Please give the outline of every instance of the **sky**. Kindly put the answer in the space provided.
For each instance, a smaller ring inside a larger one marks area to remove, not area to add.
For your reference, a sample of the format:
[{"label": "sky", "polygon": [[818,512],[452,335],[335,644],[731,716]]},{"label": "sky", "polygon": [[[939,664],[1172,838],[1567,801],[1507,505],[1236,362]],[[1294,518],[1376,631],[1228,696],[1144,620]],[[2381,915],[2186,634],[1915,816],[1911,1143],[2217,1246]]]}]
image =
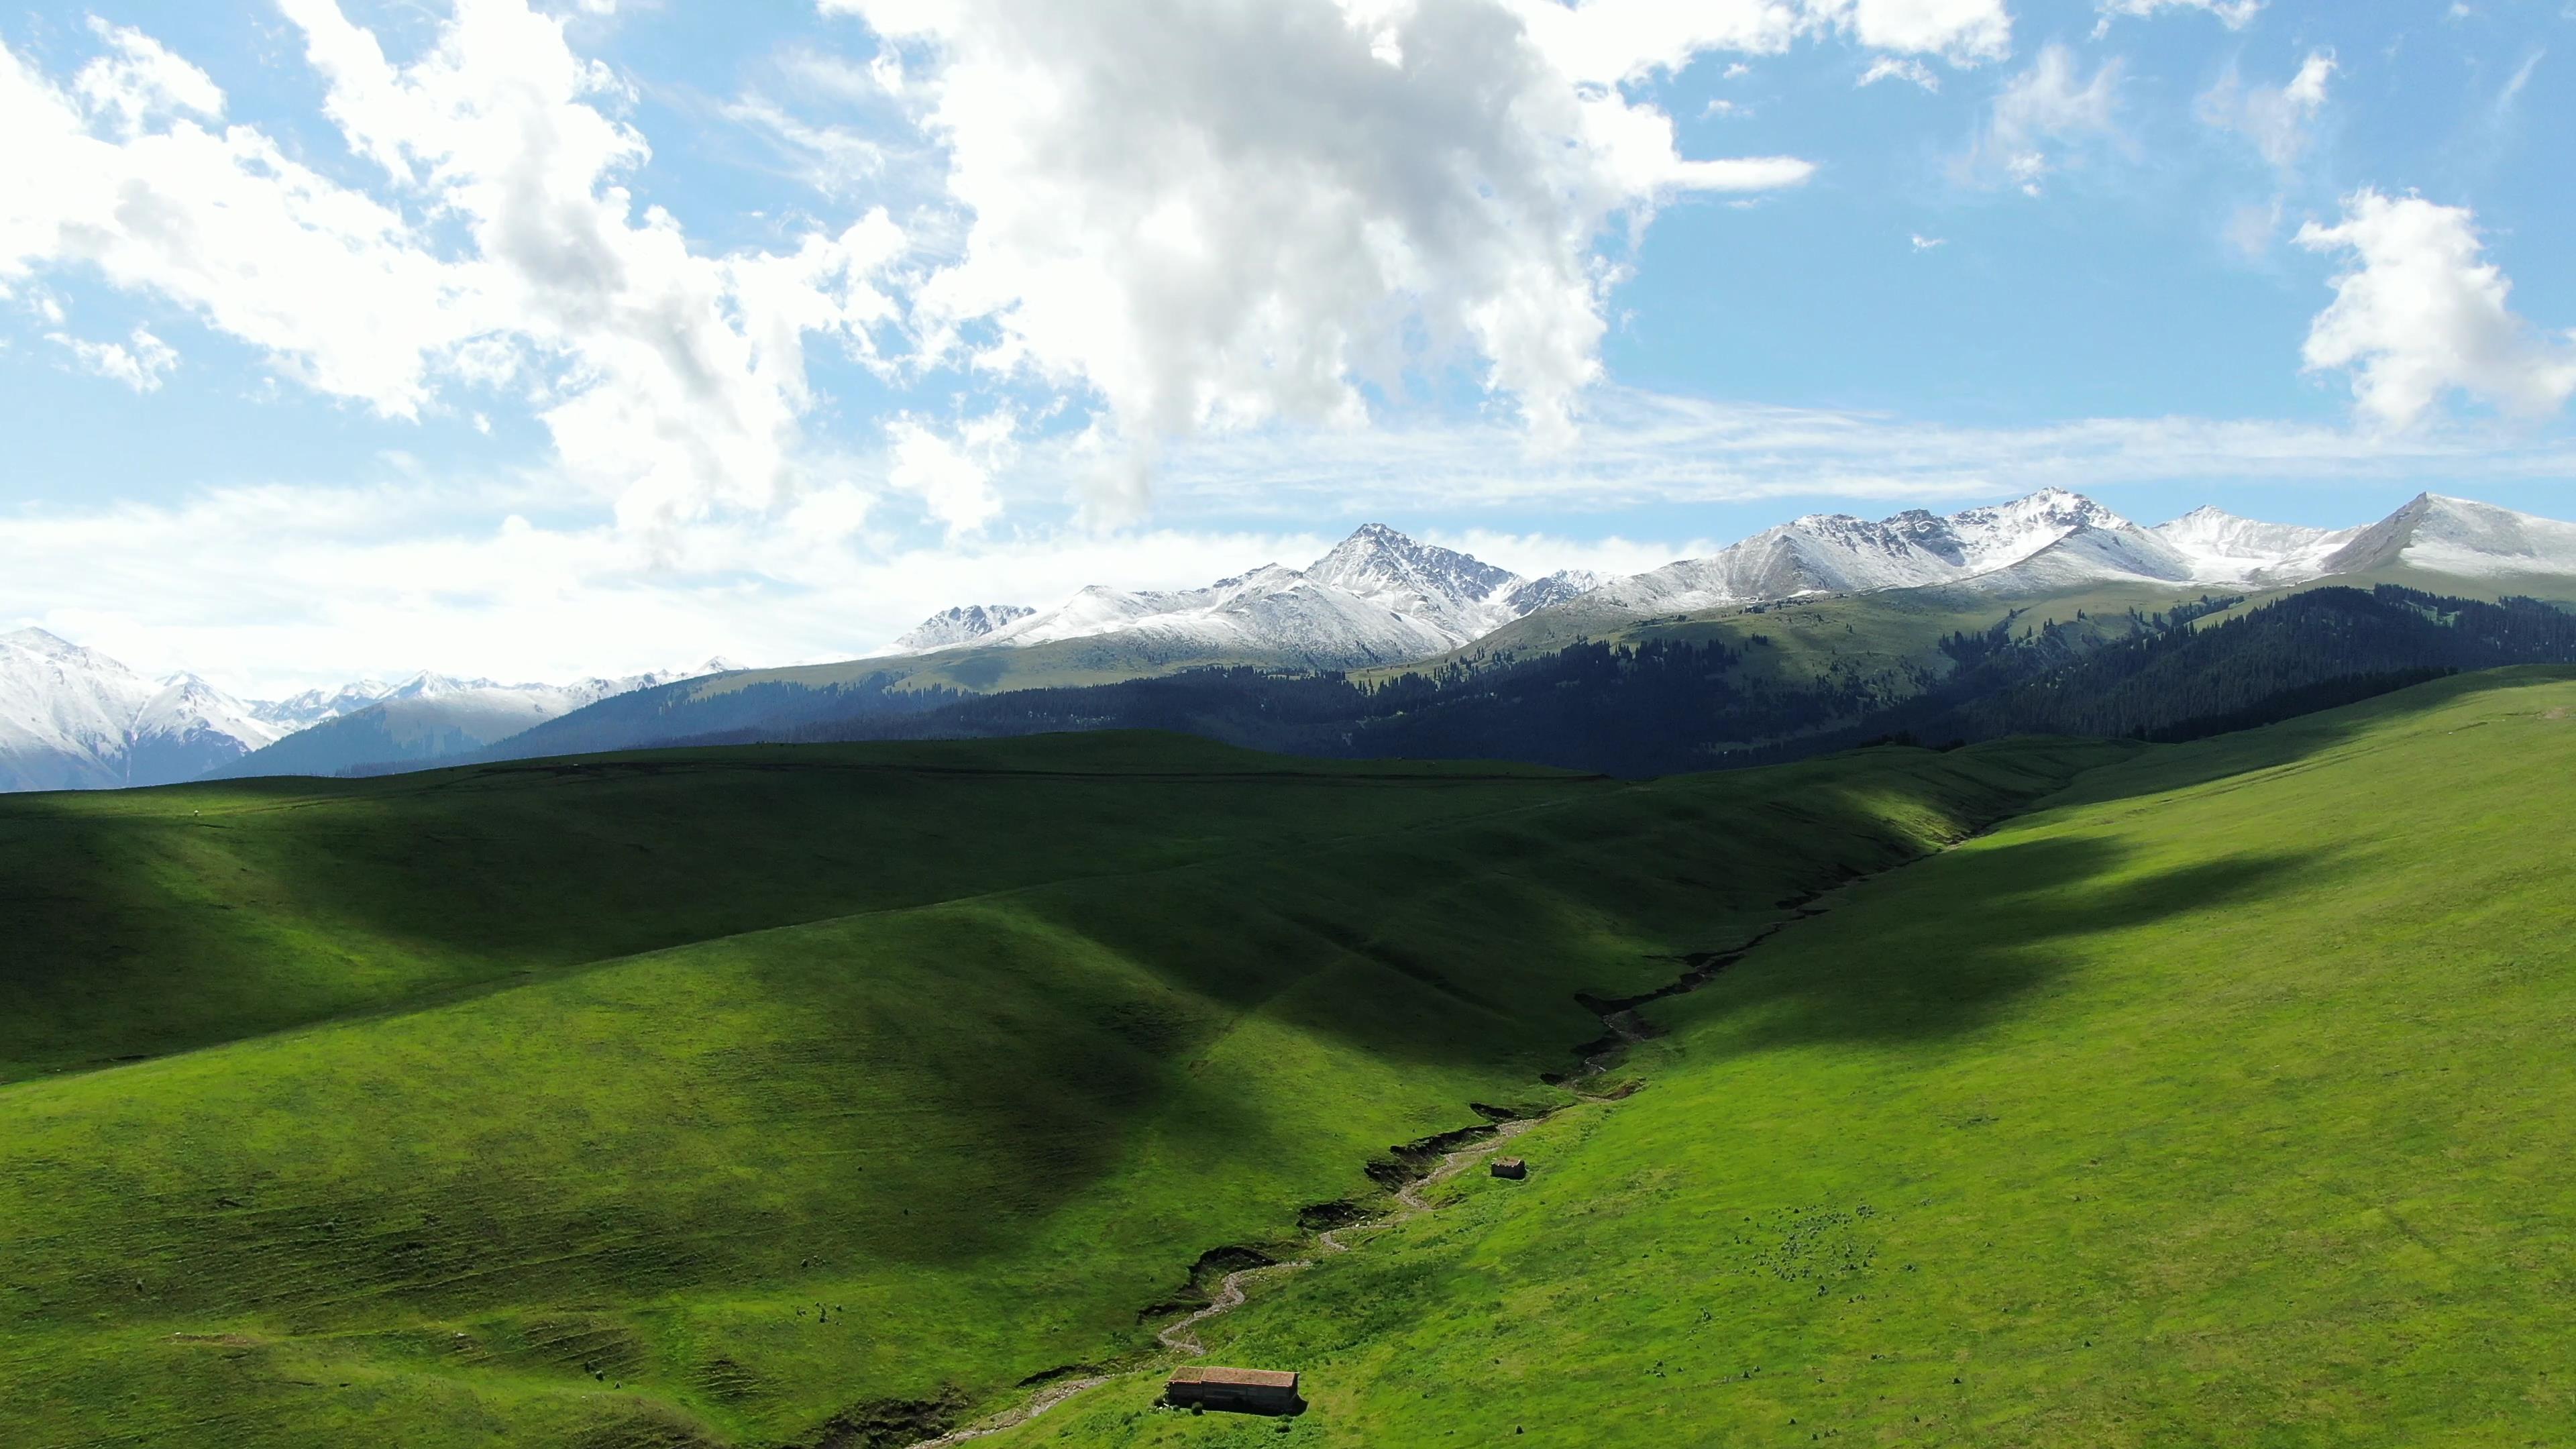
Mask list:
[{"label": "sky", "polygon": [[717,654],[756,665],[857,656],[956,603],[1055,604],[1080,586],[1191,587],[1271,561],[1300,565],[1375,520],[1527,573],[1652,568],[1804,513],[1948,509],[2063,485],[2149,524],[2206,504],[2280,521],[2348,526],[2429,490],[2576,517],[2576,0],[759,0],[253,0],[250,4],[14,5],[0,27],[0,629],[39,625],[154,674],[187,668],[247,697],[422,669],[520,682],[673,667]]}]

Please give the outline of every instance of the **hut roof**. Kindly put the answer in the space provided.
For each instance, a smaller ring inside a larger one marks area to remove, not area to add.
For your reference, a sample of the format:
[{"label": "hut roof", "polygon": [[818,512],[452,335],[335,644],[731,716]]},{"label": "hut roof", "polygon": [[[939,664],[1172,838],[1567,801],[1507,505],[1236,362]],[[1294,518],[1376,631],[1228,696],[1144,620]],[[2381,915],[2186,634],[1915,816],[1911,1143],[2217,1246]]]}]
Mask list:
[{"label": "hut roof", "polygon": [[1214,1366],[1187,1366],[1175,1370],[1168,1381],[1173,1384],[1223,1384],[1285,1389],[1297,1387],[1298,1375],[1292,1371],[1276,1371]]}]

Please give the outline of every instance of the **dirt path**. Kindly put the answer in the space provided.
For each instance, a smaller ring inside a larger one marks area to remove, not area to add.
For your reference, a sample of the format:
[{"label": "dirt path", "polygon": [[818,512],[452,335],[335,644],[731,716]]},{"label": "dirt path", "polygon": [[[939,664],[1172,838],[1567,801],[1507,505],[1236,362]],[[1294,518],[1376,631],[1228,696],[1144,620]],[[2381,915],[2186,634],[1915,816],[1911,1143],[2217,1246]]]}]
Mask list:
[{"label": "dirt path", "polygon": [[941,1449],[1005,1431],[1037,1417],[1083,1392],[1111,1381],[1113,1376],[1106,1375],[1061,1381],[1039,1390],[1028,1402],[977,1423],[913,1445],[910,1449]]},{"label": "dirt path", "polygon": [[[1734,949],[1686,957],[1686,971],[1666,986],[1636,997],[1608,1001],[1579,994],[1577,999],[1600,1017],[1605,1035],[1583,1046],[1580,1070],[1557,1083],[1578,1099],[1541,1115],[1506,1120],[1474,1143],[1446,1153],[1430,1171],[1409,1180],[1393,1193],[1397,1208],[1379,1216],[1316,1233],[1311,1241],[1328,1254],[1354,1251],[1343,1235],[1388,1229],[1437,1209],[1423,1192],[1463,1173],[1517,1136],[1578,1107],[1617,1102],[1621,1097],[1586,1094],[1578,1084],[1603,1074],[1622,1051],[1656,1034],[1635,1012],[1638,1007],[1698,989],[1782,929],[1828,910],[1840,886],[1807,897],[1792,908],[1792,914],[1766,927]],[[1247,1301],[1246,1284],[1261,1278],[1288,1276],[1315,1266],[1317,1259],[1310,1257],[1231,1272],[1222,1278],[1212,1302],[1158,1331],[1157,1341],[1165,1350],[1191,1359],[1208,1352],[1196,1331],[1200,1324],[1241,1307]],[[1115,1373],[1058,1382],[1039,1390],[1027,1403],[913,1446],[908,1449],[941,1449],[1015,1428],[1086,1391],[1126,1375]]]},{"label": "dirt path", "polygon": [[[1406,1183],[1394,1194],[1398,1209],[1390,1213],[1317,1233],[1313,1242],[1330,1253],[1353,1251],[1340,1235],[1391,1227],[1436,1209],[1421,1195],[1423,1190],[1453,1178],[1509,1140],[1557,1114],[1553,1113],[1511,1120],[1497,1125],[1492,1135],[1464,1148],[1447,1153],[1433,1170]],[[1194,1331],[1197,1325],[1242,1305],[1246,1300],[1244,1285],[1258,1278],[1288,1275],[1314,1266],[1315,1259],[1307,1258],[1242,1270],[1224,1276],[1214,1301],[1158,1332],[1157,1339],[1166,1348],[1194,1358],[1207,1352]]]}]

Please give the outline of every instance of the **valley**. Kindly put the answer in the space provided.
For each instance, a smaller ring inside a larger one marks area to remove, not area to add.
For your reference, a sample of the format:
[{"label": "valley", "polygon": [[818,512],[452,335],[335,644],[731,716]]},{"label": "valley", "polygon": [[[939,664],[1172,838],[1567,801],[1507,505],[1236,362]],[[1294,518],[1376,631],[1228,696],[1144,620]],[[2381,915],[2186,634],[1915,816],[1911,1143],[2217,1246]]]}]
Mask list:
[{"label": "valley", "polygon": [[[0,1415],[42,1443],[907,1445],[1100,1378],[983,1443],[1419,1442],[1498,1435],[1577,1445],[1815,1431],[1936,1442],[2229,1442],[2256,1429],[2424,1443],[2457,1404],[2505,1437],[2561,1411],[2541,1377],[2569,1199],[2535,1170],[2563,1147],[2532,1062],[2570,987],[2558,853],[2576,671],[2462,674],[2353,707],[2183,746],[2018,739],[1945,752],[1900,747],[1640,784],[1524,767],[1293,761],[1145,734],[663,752],[338,782],[253,781],[0,802],[13,881],[0,1201],[11,1245]],[[1216,1360],[1297,1366],[1314,1408],[1285,1426],[1152,1409],[1164,1335],[1246,1264],[1307,1258],[1186,1331]],[[1388,1185],[1498,1115],[1533,1168],[1525,1183],[1460,1172],[1387,1221]],[[1585,1082],[1605,1003],[1637,1024]]]}]

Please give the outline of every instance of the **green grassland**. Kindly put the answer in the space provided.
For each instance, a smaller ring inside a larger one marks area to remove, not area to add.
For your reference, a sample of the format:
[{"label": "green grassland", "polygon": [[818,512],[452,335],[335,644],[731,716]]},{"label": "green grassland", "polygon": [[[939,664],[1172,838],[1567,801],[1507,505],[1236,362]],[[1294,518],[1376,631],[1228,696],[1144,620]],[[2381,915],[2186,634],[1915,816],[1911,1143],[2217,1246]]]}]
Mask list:
[{"label": "green grassland", "polygon": [[1812,892],[1919,857],[2134,749],[2040,741],[1954,752],[1878,751],[1769,771],[1632,784],[1513,767],[1290,762],[1167,737],[1100,735],[979,743],[674,752],[353,781],[282,780],[0,800],[0,1063],[0,1443],[43,1446],[851,1445],[907,1441],[899,1428],[1010,1401],[1017,1382],[1070,1365],[1134,1361],[1208,1249],[1289,1244],[1303,1206],[1374,1195],[1364,1166],[1394,1145],[1475,1122],[1471,1102],[1528,1110],[1569,1100],[1540,1082],[1600,1027],[1573,991],[1635,992],[1670,978],[1676,954],[1742,942]]},{"label": "green grassland", "polygon": [[1204,1332],[1216,1361],[1299,1367],[1315,1407],[1291,1427],[1157,1411],[1143,1379],[1110,1384],[995,1442],[1002,1445],[1451,1444],[2538,1445],[2575,1435],[2576,1061],[2567,1048],[2576,1013],[2576,670],[2527,669],[2461,677],[2266,730],[2145,752],[2086,774],[2066,795],[1954,850],[1848,888],[1828,913],[1785,929],[1699,992],[1648,1009],[1668,1032],[1629,1061],[1648,1085],[1622,1104],[1576,1106],[1514,1144],[1534,1164],[1527,1182],[1459,1179],[1443,1207],[1266,1290]]}]

